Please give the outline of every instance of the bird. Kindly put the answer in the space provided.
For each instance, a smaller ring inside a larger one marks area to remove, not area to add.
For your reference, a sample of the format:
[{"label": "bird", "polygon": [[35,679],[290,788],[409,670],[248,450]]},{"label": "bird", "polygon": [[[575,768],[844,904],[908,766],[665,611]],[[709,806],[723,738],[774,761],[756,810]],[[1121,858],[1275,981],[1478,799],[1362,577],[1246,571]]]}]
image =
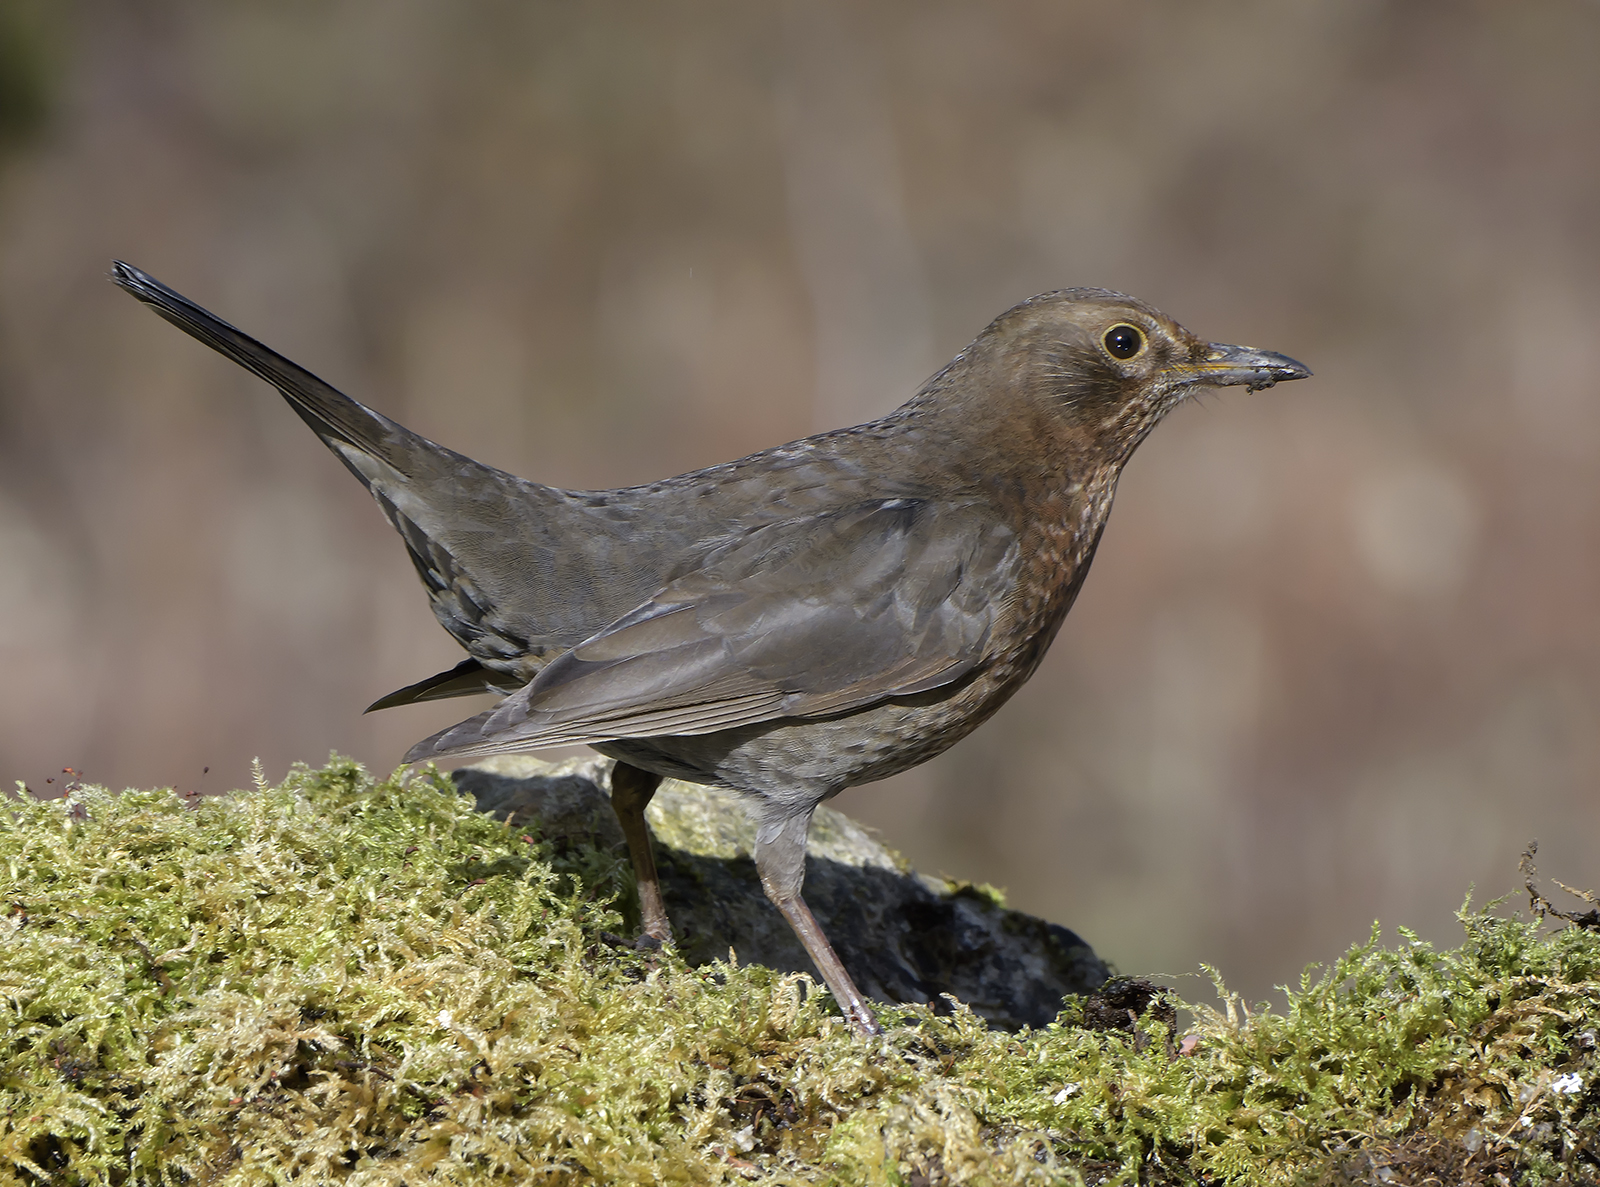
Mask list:
[{"label": "bird", "polygon": [[1088,574],[1124,464],[1159,421],[1201,389],[1238,384],[1255,391],[1312,374],[1285,354],[1202,340],[1145,302],[1106,289],[1070,288],[1034,296],[1005,311],[900,407],[875,421],[819,434],[676,477],[613,490],[567,490],[524,480],[438,445],[359,403],[153,278],[118,260],[111,279],[170,322],[268,382],[366,487],[405,543],[440,623],[468,652],[457,666],[378,699],[370,710],[485,692],[501,697],[492,707],[421,741],[404,756],[408,763],[584,743],[615,760],[610,789],[639,890],[642,943],[671,939],[643,812],[664,776],[731,789],[744,797],[755,823],[754,861],[765,894],[794,930],[849,1025],[862,1036],[881,1032],[878,1021],[804,901],[806,834],[815,807],[846,788],[879,780],[937,756],[994,714],[1036,670]]}]

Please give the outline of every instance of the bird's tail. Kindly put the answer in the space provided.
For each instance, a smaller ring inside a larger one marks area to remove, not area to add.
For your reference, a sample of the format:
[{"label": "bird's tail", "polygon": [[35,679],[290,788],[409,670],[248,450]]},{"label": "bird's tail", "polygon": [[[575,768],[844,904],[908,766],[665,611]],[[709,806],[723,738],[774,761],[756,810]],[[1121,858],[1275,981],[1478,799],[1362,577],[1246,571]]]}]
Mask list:
[{"label": "bird's tail", "polygon": [[356,464],[348,452],[350,448],[382,459],[403,473],[408,472],[407,460],[440,448],[349,397],[301,367],[135,267],[116,260],[111,279],[165,319],[276,387],[300,416],[364,483],[371,486],[371,474]]},{"label": "bird's tail", "polygon": [[[561,542],[593,527],[572,524],[573,508],[557,491],[520,480],[435,444],[359,403],[136,268],[117,261],[112,279],[170,322],[274,385],[321,439],[365,485],[404,540],[441,623],[477,657],[517,657],[550,632],[589,634],[579,603],[568,614],[577,624],[567,627],[561,606],[527,601],[529,556],[554,559]],[[384,705],[490,687],[500,688],[508,677],[489,659],[494,672],[454,672],[393,694]]]}]

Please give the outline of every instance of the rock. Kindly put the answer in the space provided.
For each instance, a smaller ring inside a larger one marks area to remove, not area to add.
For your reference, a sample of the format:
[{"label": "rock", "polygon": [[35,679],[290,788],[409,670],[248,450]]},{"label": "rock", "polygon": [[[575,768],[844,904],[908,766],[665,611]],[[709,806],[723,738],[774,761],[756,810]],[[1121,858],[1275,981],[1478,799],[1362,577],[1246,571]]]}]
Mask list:
[{"label": "rock", "polygon": [[[1063,995],[1091,993],[1108,979],[1108,968],[1071,930],[1003,907],[992,891],[919,874],[850,818],[825,806],[818,808],[811,827],[804,895],[864,994],[883,1002],[938,1002],[944,993],[960,999],[996,1028],[1040,1027],[1056,1018]],[[731,947],[740,963],[761,963],[777,970],[816,973],[787,925],[764,897],[751,855],[755,831],[736,793],[667,779],[646,812],[678,950],[695,966],[727,958]],[[609,804],[610,760],[594,757],[551,763],[523,755],[492,759],[453,772],[456,787],[473,796],[481,809],[522,825],[536,821],[543,836],[623,849],[622,836]]]}]

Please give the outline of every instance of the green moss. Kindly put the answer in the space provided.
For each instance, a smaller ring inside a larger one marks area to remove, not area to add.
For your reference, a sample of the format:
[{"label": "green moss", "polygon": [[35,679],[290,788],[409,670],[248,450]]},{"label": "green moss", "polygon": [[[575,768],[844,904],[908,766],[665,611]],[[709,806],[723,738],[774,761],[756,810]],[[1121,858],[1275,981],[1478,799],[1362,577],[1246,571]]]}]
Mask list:
[{"label": "green moss", "polygon": [[1286,1010],[1194,1007],[1193,1034],[1177,1037],[1148,1016],[1129,1032],[1085,1029],[1083,1001],[1070,1001],[1056,1025],[1019,1035],[993,1033],[964,1008],[886,1010],[884,1040],[856,1040],[807,980],[753,967],[686,968],[670,951],[644,955],[614,941],[626,872],[615,854],[586,847],[544,847],[524,823],[510,829],[479,813],[438,775],[374,779],[338,760],[322,771],[297,770],[282,786],[191,804],[170,793],[75,789],[65,801],[9,800],[0,815],[0,1181],[24,1183],[804,1183],[1347,1182],[1355,1158],[1397,1183],[1453,1166],[1453,1182],[1502,1167],[1530,1182],[1593,1179],[1600,1086],[1600,936],[1463,910],[1466,943],[1441,953],[1402,931],[1398,947],[1362,946],[1288,995]]}]

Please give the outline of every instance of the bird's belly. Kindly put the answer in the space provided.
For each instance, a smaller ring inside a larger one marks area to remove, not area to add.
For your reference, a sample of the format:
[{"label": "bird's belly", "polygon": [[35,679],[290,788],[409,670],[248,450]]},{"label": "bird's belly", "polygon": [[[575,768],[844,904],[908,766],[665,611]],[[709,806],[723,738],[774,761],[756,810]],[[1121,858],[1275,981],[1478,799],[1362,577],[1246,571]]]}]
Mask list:
[{"label": "bird's belly", "polygon": [[782,814],[804,810],[848,787],[883,779],[932,759],[982,723],[1009,694],[980,679],[956,687],[889,701],[829,718],[787,718],[704,735],[615,740],[594,746],[601,753],[666,776],[723,786],[760,798]]},{"label": "bird's belly", "polygon": [[805,810],[849,787],[884,779],[937,756],[987,720],[1033,674],[1080,589],[1111,502],[1109,479],[1081,500],[1041,518],[1051,528],[1031,550],[1034,571],[1023,580],[1023,595],[995,631],[998,640],[985,665],[953,684],[824,718],[786,718],[702,735],[623,739],[595,745],[600,752],[665,776],[728,787],[762,799],[765,812],[784,814]]}]

